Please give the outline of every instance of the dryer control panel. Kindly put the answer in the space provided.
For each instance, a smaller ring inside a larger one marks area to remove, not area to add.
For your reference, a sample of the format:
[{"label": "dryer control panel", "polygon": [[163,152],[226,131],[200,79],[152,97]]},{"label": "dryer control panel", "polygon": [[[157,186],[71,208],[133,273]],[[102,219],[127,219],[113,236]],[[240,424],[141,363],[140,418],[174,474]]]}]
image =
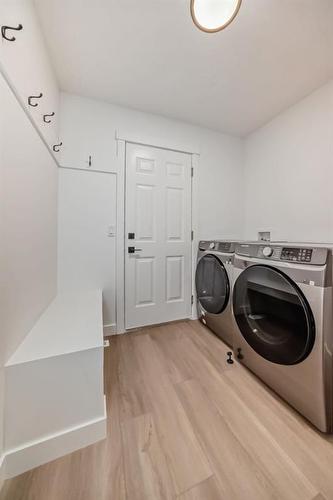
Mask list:
[{"label": "dryer control panel", "polygon": [[210,251],[208,250],[224,253],[234,253],[236,244],[235,242],[227,241],[222,241],[216,240],[214,241],[200,241],[199,244],[199,250],[202,251]]}]

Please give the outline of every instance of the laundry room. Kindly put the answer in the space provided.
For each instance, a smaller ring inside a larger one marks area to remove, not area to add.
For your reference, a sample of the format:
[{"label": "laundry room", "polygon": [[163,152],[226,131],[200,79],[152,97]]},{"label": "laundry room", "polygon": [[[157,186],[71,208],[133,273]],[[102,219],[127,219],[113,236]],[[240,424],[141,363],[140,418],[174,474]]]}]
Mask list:
[{"label": "laundry room", "polygon": [[31,0],[0,0],[0,277],[0,500],[331,500],[333,496],[333,209],[333,4],[332,0]]}]

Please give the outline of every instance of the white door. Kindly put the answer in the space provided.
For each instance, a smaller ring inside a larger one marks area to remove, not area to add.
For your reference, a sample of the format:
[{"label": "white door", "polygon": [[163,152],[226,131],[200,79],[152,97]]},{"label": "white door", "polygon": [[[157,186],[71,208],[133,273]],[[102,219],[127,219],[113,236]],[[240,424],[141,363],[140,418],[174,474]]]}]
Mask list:
[{"label": "white door", "polygon": [[132,328],[186,318],[191,314],[191,155],[162,149],[131,144],[126,145],[126,178],[125,271],[125,327]]}]

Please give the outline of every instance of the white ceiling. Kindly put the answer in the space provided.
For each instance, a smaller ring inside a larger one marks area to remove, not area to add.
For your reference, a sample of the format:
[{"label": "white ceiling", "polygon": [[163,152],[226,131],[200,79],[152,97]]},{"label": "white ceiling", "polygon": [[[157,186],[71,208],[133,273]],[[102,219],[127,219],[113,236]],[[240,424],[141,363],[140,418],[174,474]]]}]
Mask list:
[{"label": "white ceiling", "polygon": [[216,34],[205,34],[194,27],[189,16],[189,0],[35,0],[61,87],[65,91],[96,98],[204,126],[223,132],[242,136],[246,135],[333,77],[333,0],[244,0],[237,19],[224,31]]}]

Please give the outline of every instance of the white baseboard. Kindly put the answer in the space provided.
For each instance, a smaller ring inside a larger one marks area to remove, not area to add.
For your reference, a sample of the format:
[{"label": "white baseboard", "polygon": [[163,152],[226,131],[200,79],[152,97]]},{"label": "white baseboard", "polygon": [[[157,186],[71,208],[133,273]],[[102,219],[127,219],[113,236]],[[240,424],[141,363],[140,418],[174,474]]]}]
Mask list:
[{"label": "white baseboard", "polygon": [[[126,330],[121,331],[117,332],[117,326],[114,322],[113,324],[103,326],[104,337],[107,337],[115,335],[120,335],[126,333]],[[188,319],[192,320],[196,320],[198,319],[198,315],[196,305],[193,309],[192,314]]]},{"label": "white baseboard", "polygon": [[106,337],[117,334],[117,327],[115,323],[108,325],[104,325],[103,328],[104,333],[104,337]]},{"label": "white baseboard", "polygon": [[28,443],[24,446],[6,451],[4,459],[4,478],[8,479],[67,454],[90,445],[105,438],[106,436],[106,413],[103,417],[87,422],[79,426],[67,429],[63,432],[46,437],[38,441]]}]

